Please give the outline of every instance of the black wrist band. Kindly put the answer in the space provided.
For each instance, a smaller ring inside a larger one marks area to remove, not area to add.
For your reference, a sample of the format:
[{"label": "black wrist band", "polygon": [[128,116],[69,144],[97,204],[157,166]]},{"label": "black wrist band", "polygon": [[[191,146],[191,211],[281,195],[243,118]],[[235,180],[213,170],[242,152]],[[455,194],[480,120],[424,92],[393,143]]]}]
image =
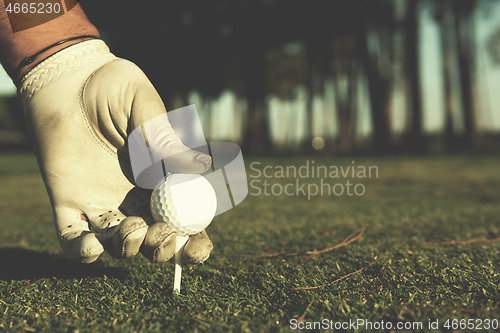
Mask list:
[{"label": "black wrist band", "polygon": [[20,64],[18,68],[29,64],[33,62],[35,58],[35,57],[48,50],[49,49],[67,42],[79,39],[89,38],[96,39],[100,38],[92,35],[82,35],[84,36],[79,36],[66,39],[62,40],[47,47],[34,54],[31,56],[25,58]]}]

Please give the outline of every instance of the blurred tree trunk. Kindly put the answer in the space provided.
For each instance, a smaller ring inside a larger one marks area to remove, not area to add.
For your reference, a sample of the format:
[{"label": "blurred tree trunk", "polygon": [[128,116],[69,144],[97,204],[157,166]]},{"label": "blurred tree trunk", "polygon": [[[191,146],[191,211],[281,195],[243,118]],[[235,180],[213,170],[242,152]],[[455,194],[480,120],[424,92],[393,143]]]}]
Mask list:
[{"label": "blurred tree trunk", "polygon": [[344,41],[342,36],[336,36],[333,46],[333,71],[335,104],[338,122],[338,129],[339,133],[338,146],[339,151],[344,152],[349,151],[351,147],[350,140],[350,132],[349,134],[350,123],[349,100],[347,95],[346,86],[348,83],[348,73],[345,72],[346,68],[345,50],[346,44]]},{"label": "blurred tree trunk", "polygon": [[[339,143],[338,147],[339,151],[344,152],[348,152],[351,148],[351,142],[350,129],[351,117],[349,105],[349,100],[345,93],[342,92],[341,85],[342,83],[339,78],[334,84],[334,89],[336,105],[338,119],[339,139]],[[344,80],[348,80],[345,77]]]},{"label": "blurred tree trunk", "polygon": [[352,151],[354,143],[357,100],[357,86],[358,80],[356,50],[356,38],[352,35],[346,35],[335,38],[334,47],[333,71],[334,85],[334,90],[338,120],[339,138],[339,151],[344,152]]},{"label": "blurred tree trunk", "polygon": [[458,63],[461,77],[460,84],[461,93],[464,116],[464,137],[466,145],[472,145],[477,143],[479,137],[475,112],[475,94],[477,82],[476,79],[475,56],[475,33],[473,17],[476,0],[455,0],[455,28],[458,52]]},{"label": "blurred tree trunk", "polygon": [[306,54],[309,72],[307,82],[307,97],[306,108],[308,125],[307,130],[307,136],[304,147],[305,151],[312,151],[312,141],[314,137],[314,109],[313,111],[314,100],[316,96],[323,96],[324,79],[323,75],[324,71],[324,63],[323,59],[324,55],[322,54],[320,49],[317,45],[313,45],[314,41],[306,46]]},{"label": "blurred tree trunk", "polygon": [[248,103],[247,116],[247,124],[244,132],[243,149],[247,152],[257,153],[270,151],[271,146],[271,142],[269,134],[269,130],[266,104],[265,99],[266,92],[265,89],[265,71],[266,67],[264,54],[256,54],[250,50],[247,50],[246,55],[244,80],[246,98]]},{"label": "blurred tree trunk", "polygon": [[[311,144],[314,137],[314,121],[313,108],[314,94],[312,86],[313,85],[312,81],[314,76],[312,72],[313,70],[309,67],[309,75],[307,87],[306,86],[307,92],[306,110],[307,120],[307,131],[306,138],[303,145],[302,149],[306,152],[311,151]],[[311,63],[308,61],[309,65]]]},{"label": "blurred tree trunk", "polygon": [[[264,153],[270,151],[272,144],[269,133],[266,97],[266,72],[267,68],[266,57],[266,53],[269,43],[269,34],[265,35],[269,28],[269,18],[266,18],[266,11],[261,2],[247,3],[246,11],[241,11],[234,24],[234,30],[239,32],[238,37],[235,41],[234,50],[237,52],[242,73],[243,93],[248,103],[247,114],[247,120],[243,135],[242,149],[246,152],[259,153]],[[259,24],[254,23],[259,20]]]},{"label": "blurred tree trunk", "polygon": [[349,89],[349,93],[348,91],[350,106],[349,104],[350,116],[350,135],[351,149],[356,147],[356,142],[358,115],[358,96],[359,74],[358,65],[356,61],[352,61],[350,70]]},{"label": "blurred tree trunk", "polygon": [[452,83],[455,66],[455,59],[454,20],[452,8],[453,4],[451,0],[442,0],[440,4],[440,11],[438,15],[440,23],[443,70],[444,88],[445,108],[445,114],[446,118],[445,123],[445,134],[446,142],[450,150],[456,150],[457,144],[454,132],[454,116],[457,112],[458,103],[455,97],[454,91]]},{"label": "blurred tree trunk", "polygon": [[[380,41],[382,45],[376,52],[370,52],[368,48],[368,40],[371,29],[367,27],[365,39],[361,44],[361,50],[364,70],[368,83],[369,96],[373,127],[373,138],[374,148],[377,152],[386,153],[391,152],[393,148],[391,133],[390,119],[392,86],[391,68],[392,62],[392,38],[391,31],[386,31],[384,37],[380,31],[373,32],[378,35],[379,39],[387,39],[384,41]],[[384,65],[379,64],[384,63]]]},{"label": "blurred tree trunk", "polygon": [[248,101],[247,118],[247,125],[244,133],[243,150],[254,153],[267,152],[271,149],[271,141],[269,135],[269,128],[266,113],[266,107],[262,100],[251,98]]},{"label": "blurred tree trunk", "polygon": [[419,57],[418,51],[419,49],[419,13],[418,6],[421,1],[415,0],[407,1],[406,17],[404,25],[405,32],[406,62],[405,71],[407,76],[405,81],[407,85],[408,101],[408,108],[410,112],[410,128],[407,140],[409,150],[414,153],[424,153],[426,144],[423,135],[422,112]]}]

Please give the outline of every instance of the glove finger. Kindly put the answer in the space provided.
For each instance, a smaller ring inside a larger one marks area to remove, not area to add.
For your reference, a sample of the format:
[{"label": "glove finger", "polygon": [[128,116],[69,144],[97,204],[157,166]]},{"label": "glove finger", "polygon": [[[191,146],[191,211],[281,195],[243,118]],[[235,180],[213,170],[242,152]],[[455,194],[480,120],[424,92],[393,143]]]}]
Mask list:
[{"label": "glove finger", "polygon": [[71,259],[75,259],[84,263],[88,264],[94,262],[104,251],[102,244],[102,240],[95,233],[87,232],[82,232],[81,235],[73,239],[71,244],[70,249],[65,251],[66,255]]},{"label": "glove finger", "polygon": [[190,237],[184,248],[183,257],[183,262],[190,264],[196,264],[204,262],[208,259],[213,248],[213,244],[207,234],[205,230],[197,234]]},{"label": "glove finger", "polygon": [[58,239],[62,249],[69,259],[75,259],[84,263],[92,263],[97,259],[104,250],[102,242],[105,239],[95,234],[90,232],[88,223],[83,219],[82,221],[81,212],[67,208],[59,208],[54,210],[54,213],[56,225],[56,230],[58,234]]},{"label": "glove finger", "polygon": [[[201,152],[195,151],[185,146],[174,131],[169,121],[167,113],[161,113],[160,115],[142,123],[143,134],[147,140],[152,156],[155,161],[163,161],[166,172],[188,173],[195,174],[203,173],[208,170],[212,164],[212,160],[210,156]],[[130,154],[133,164],[135,159],[139,158],[144,151],[137,149],[131,149]],[[140,102],[141,96],[146,92],[139,92],[137,98]],[[134,108],[141,108],[141,103],[134,103]],[[132,140],[141,139],[141,136],[131,136]],[[137,144],[132,144],[128,147],[141,147]],[[139,114],[144,114],[144,112],[139,112]]]},{"label": "glove finger", "polygon": [[139,216],[147,223],[148,227],[147,232],[142,245],[140,251],[148,260],[155,263],[166,262],[173,256],[175,248],[175,234],[173,230],[168,227],[166,223],[156,223],[151,215],[150,206],[150,202],[151,190],[136,187],[129,191],[119,209],[129,215]]},{"label": "glove finger", "polygon": [[[170,260],[175,253],[176,237],[177,234],[165,223],[153,223],[149,225],[146,237],[140,251],[147,259],[154,263],[162,263]],[[183,262],[190,264],[197,264],[206,261],[209,257],[210,253],[213,248],[213,244],[207,234],[205,230],[200,233],[190,237],[184,248],[183,257]]]},{"label": "glove finger", "polygon": [[105,241],[103,243],[104,247],[109,254],[116,258],[130,258],[134,256],[138,253],[146,235],[148,227],[146,223],[141,217],[135,216],[126,216],[117,209],[112,209],[89,219],[96,232],[104,236]]},{"label": "glove finger", "polygon": [[168,261],[175,254],[176,234],[166,223],[154,223],[148,226],[148,231],[141,249],[141,253],[150,261],[154,263],[160,263]]}]

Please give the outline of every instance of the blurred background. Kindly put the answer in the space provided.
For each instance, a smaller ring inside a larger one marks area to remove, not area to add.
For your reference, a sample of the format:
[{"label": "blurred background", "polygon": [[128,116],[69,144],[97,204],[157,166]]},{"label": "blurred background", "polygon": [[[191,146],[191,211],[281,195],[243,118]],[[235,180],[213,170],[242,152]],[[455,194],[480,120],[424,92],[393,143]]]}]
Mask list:
[{"label": "blurred background", "polygon": [[[82,6],[114,54],[134,62],[149,76],[169,110],[196,103],[207,139],[211,141],[231,141],[239,144],[245,153],[296,153],[339,154],[358,152],[397,153],[424,153],[480,150],[490,152],[500,152],[500,0],[352,0],[348,1],[248,0],[185,1],[172,2],[134,1],[82,1]],[[10,79],[3,71],[0,75],[0,150],[30,149],[21,107]]]}]

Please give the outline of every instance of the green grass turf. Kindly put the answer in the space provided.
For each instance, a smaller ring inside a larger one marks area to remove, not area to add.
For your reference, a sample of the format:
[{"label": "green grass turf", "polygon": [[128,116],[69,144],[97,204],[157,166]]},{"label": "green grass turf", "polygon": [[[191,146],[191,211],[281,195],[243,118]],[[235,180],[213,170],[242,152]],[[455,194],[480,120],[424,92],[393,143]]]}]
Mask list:
[{"label": "green grass turf", "polygon": [[[140,255],[130,260],[117,260],[104,253],[94,264],[84,265],[68,261],[58,247],[49,203],[34,157],[29,154],[4,154],[0,156],[0,324],[0,331],[158,332],[162,331],[209,331],[252,332],[289,331],[291,320],[303,317],[303,323],[322,320],[343,321],[365,319],[374,322],[422,322],[425,329],[430,321],[438,320],[441,331],[447,319],[468,320],[500,319],[499,260],[500,242],[475,242],[438,245],[434,243],[500,238],[500,157],[487,156],[375,157],[355,157],[355,165],[378,166],[379,178],[349,180],[354,183],[363,183],[367,189],[364,196],[298,196],[250,195],[236,208],[217,217],[207,230],[216,245],[207,263],[186,269],[183,275],[182,296],[171,296],[174,263],[152,264]],[[308,159],[318,165],[352,165],[351,158],[320,158],[316,157],[268,158],[247,157],[245,163],[260,162],[259,170],[268,165],[303,165]],[[333,247],[364,226],[365,230],[361,237],[346,245],[311,257],[303,252]],[[298,255],[271,257],[239,256],[294,252]],[[268,183],[286,185],[297,180],[270,178]],[[330,184],[345,183],[346,179],[326,179]],[[315,290],[290,290],[321,285],[326,285]],[[319,183],[319,179],[298,179],[303,183]],[[248,168],[248,175],[254,177],[257,173]]]}]

